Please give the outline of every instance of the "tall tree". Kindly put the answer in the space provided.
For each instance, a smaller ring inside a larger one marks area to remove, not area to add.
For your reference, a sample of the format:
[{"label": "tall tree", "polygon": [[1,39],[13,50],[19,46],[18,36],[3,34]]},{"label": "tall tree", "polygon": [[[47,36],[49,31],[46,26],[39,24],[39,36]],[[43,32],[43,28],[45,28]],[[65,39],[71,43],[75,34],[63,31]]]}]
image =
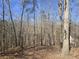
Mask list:
[{"label": "tall tree", "polygon": [[43,27],[42,29],[43,25],[43,15],[44,11],[41,11],[41,47],[43,44],[43,32],[42,34],[43,31]]},{"label": "tall tree", "polygon": [[23,49],[23,37],[22,34],[23,36],[22,31],[23,31],[22,28],[23,22],[23,18],[25,6],[25,0],[22,0],[22,9],[21,16],[20,27],[19,38],[19,44],[22,49]]},{"label": "tall tree", "polygon": [[63,23],[62,16],[63,13],[62,8],[63,10],[62,5],[62,0],[59,0],[58,4],[59,10],[58,8],[59,12],[59,16],[61,23],[61,29],[60,34],[61,32],[60,36],[60,40],[62,43],[63,37],[62,38],[63,33],[62,35],[63,30],[62,32],[63,27]]},{"label": "tall tree", "polygon": [[[52,44],[52,40],[50,34],[50,32],[48,33],[49,43],[50,47]],[[50,25],[49,27],[50,19],[50,13],[48,13],[48,29],[49,29]],[[50,31],[50,30],[47,30],[49,31]],[[53,27],[52,28],[53,30]]]},{"label": "tall tree", "polygon": [[34,57],[35,51],[35,47],[36,41],[35,43],[36,39],[36,27],[35,29],[36,25],[36,8],[38,5],[37,4],[37,0],[32,0],[32,6],[33,4],[32,11],[34,15],[33,14],[34,24],[34,36],[33,40],[34,50],[33,59],[35,59],[35,55]]},{"label": "tall tree", "polygon": [[11,12],[11,7],[10,0],[6,0],[9,8],[10,17],[13,27],[15,39],[15,45],[17,48],[17,38],[15,26],[13,19],[12,10]]},{"label": "tall tree", "polygon": [[45,28],[45,24],[46,26],[45,21],[47,17],[46,14],[44,10],[42,10],[41,13],[41,46],[45,44],[45,31],[46,33]]},{"label": "tall tree", "polygon": [[4,4],[4,0],[2,0],[3,10],[3,36],[2,47],[2,52],[5,53],[5,15]]},{"label": "tall tree", "polygon": [[29,31],[30,23],[29,19],[30,21],[29,16],[29,12],[27,15],[27,28],[28,40],[29,47],[31,42],[30,41],[30,34]]},{"label": "tall tree", "polygon": [[32,6],[33,4],[32,11],[34,14],[33,19],[34,17],[34,36],[33,43],[35,47],[35,43],[36,35],[36,27],[35,29],[36,25],[36,8],[38,7],[37,2],[37,0],[32,0]]},{"label": "tall tree", "polygon": [[[24,42],[23,37],[23,20],[24,12],[26,7],[30,2],[30,0],[22,0],[22,10],[21,17],[20,26],[19,39],[19,44],[22,49],[22,55],[23,53],[23,40]],[[26,13],[28,11],[27,9]]]},{"label": "tall tree", "polygon": [[69,46],[70,41],[69,43],[70,39],[70,37],[69,32],[70,34],[69,27],[69,0],[64,0],[64,30],[63,34],[64,32],[63,44],[62,53],[65,55],[69,54],[69,50],[70,44]]}]

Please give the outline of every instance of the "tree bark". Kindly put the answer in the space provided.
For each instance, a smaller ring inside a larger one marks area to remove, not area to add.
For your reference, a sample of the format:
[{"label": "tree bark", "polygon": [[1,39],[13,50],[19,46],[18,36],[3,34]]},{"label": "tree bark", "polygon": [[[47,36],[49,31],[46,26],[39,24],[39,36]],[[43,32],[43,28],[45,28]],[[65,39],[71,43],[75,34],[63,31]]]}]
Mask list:
[{"label": "tree bark", "polygon": [[69,31],[70,33],[69,28],[69,0],[64,0],[64,27],[63,32],[64,36],[63,39],[63,43],[62,54],[64,55],[68,55],[69,53],[69,42],[70,38]]}]

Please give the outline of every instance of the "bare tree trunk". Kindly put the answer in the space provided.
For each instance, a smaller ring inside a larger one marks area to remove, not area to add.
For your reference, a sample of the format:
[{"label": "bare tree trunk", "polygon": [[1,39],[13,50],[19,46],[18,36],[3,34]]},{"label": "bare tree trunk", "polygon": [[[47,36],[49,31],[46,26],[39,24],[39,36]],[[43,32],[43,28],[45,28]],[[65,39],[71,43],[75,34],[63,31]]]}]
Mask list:
[{"label": "bare tree trunk", "polygon": [[34,14],[33,19],[34,17],[34,36],[33,41],[34,47],[33,58],[34,59],[35,59],[35,45],[36,43],[35,44],[36,38],[36,27],[35,29],[36,25],[35,27],[36,23],[36,16],[35,12],[36,10],[35,9],[36,5],[35,4],[35,0],[33,0],[33,8]]},{"label": "bare tree trunk", "polygon": [[[52,43],[52,39],[49,31],[48,36],[49,40],[49,44],[51,47]],[[50,21],[50,13],[48,13],[48,25],[49,26]],[[50,28],[48,27],[48,29]]]},{"label": "bare tree trunk", "polygon": [[55,41],[54,30],[54,24],[52,20],[52,33],[53,45],[55,45]]},{"label": "bare tree trunk", "polygon": [[5,15],[4,4],[4,0],[2,0],[3,8],[3,36],[2,47],[2,52],[5,53]]},{"label": "bare tree trunk", "polygon": [[42,24],[43,26],[42,21],[42,14],[41,17],[41,47],[43,44],[43,38],[42,35],[43,37],[42,32]]},{"label": "bare tree trunk", "polygon": [[70,38],[69,31],[70,33],[69,28],[69,0],[64,0],[64,33],[63,31],[64,35],[63,42],[62,54],[65,55],[69,54],[69,42]]},{"label": "bare tree trunk", "polygon": [[35,47],[35,43],[36,33],[35,24],[36,26],[35,22],[36,24],[35,17],[35,11],[34,14],[34,39],[33,42]]},{"label": "bare tree trunk", "polygon": [[[59,17],[61,22],[61,26],[60,37],[60,41],[62,44],[63,36],[62,38],[63,32],[62,34],[63,30],[62,32],[63,28],[63,25],[62,14],[63,13],[62,8],[62,0],[59,0],[58,4],[59,8],[58,10],[59,12]],[[61,46],[62,48],[62,45]]]},{"label": "bare tree trunk", "polygon": [[9,8],[10,16],[12,23],[14,31],[15,39],[15,45],[17,48],[17,38],[15,26],[12,15],[10,4],[10,1],[8,0],[8,4]]},{"label": "bare tree trunk", "polygon": [[59,51],[60,49],[60,38],[57,37],[59,36],[58,31],[56,25],[54,25],[54,34],[55,46]]},{"label": "bare tree trunk", "polygon": [[27,31],[28,39],[28,43],[29,47],[31,45],[30,42],[31,44],[30,40],[30,36],[29,33],[30,35],[29,30],[29,22],[30,18],[29,20],[29,14],[27,14],[27,29],[28,33]]},{"label": "bare tree trunk", "polygon": [[23,29],[23,18],[25,6],[23,3],[22,10],[21,16],[20,27],[19,38],[19,44],[22,50],[22,56],[23,54],[23,32],[22,34],[23,30],[22,27]]}]

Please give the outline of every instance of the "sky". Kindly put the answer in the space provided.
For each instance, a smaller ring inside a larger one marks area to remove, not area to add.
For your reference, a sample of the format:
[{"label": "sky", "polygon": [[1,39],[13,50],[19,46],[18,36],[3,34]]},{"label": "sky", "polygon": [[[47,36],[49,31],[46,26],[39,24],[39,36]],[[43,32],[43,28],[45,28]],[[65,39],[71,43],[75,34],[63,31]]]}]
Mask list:
[{"label": "sky", "polygon": [[[37,11],[36,12],[37,16],[41,15],[39,14],[41,10],[45,10],[45,11],[50,13],[51,14],[51,18],[56,19],[54,20],[59,20],[58,11],[58,0],[37,0],[38,6],[40,8],[36,9]],[[78,0],[70,0],[70,4],[71,10],[72,8],[70,15],[71,13],[71,18],[74,22],[76,20],[78,23],[79,19],[79,10],[78,12],[79,8],[78,3],[79,5]],[[15,17],[20,17],[22,8],[20,4],[21,4],[20,1],[21,0],[11,0],[11,8],[13,16],[13,17],[17,18]],[[1,15],[2,9],[2,5],[1,0],[0,1],[0,13]],[[6,4],[5,3],[6,7],[5,9],[8,10],[8,8]],[[6,12],[7,14],[7,11]],[[0,16],[0,17],[1,17],[2,16]]]}]

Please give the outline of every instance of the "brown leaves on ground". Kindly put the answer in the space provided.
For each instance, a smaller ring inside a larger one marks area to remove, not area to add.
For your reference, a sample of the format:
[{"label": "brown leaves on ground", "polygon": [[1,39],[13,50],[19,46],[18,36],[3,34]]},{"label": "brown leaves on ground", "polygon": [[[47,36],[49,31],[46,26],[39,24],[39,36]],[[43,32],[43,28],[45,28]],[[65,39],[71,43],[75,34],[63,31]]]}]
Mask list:
[{"label": "brown leaves on ground", "polygon": [[47,54],[49,55],[45,55],[47,56],[42,59],[77,59],[75,57],[71,56],[70,55],[66,56],[60,54],[56,54],[54,55],[50,53]]},{"label": "brown leaves on ground", "polygon": [[[79,59],[79,48],[72,48],[69,55],[62,55],[60,50],[59,52],[57,48],[52,48],[54,49],[48,49],[40,50],[35,52],[35,59]],[[32,58],[31,57],[31,59],[32,59]]]},{"label": "brown leaves on ground", "polygon": [[72,48],[70,52],[71,55],[79,59],[79,48]]},{"label": "brown leaves on ground", "polygon": [[57,51],[57,48],[53,48],[51,49],[44,49],[37,51],[33,51],[35,50],[30,49],[26,51],[24,51],[25,53],[24,57],[20,57],[19,55],[19,57],[11,56],[6,56],[2,57],[1,55],[0,59],[79,59],[79,48],[72,48],[70,52],[70,55],[66,55],[66,56],[61,54],[61,51]]}]

